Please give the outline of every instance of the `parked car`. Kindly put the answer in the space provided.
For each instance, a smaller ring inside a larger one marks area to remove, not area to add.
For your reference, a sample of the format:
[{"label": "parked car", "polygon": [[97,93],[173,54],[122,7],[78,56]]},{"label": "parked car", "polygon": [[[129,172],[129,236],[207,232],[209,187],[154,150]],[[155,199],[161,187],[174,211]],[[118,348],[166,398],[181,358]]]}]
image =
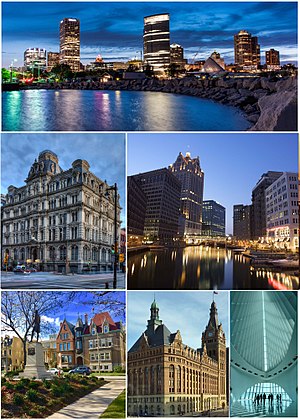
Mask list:
[{"label": "parked car", "polygon": [[30,274],[30,270],[27,269],[25,265],[18,265],[14,268],[13,272],[19,274]]},{"label": "parked car", "polygon": [[52,374],[57,375],[59,373],[59,369],[55,368],[51,368],[48,370],[46,371],[49,372]]},{"label": "parked car", "polygon": [[92,371],[91,370],[89,367],[85,366],[78,366],[80,367],[76,367],[76,368],[69,371],[69,374],[75,374],[90,375]]}]

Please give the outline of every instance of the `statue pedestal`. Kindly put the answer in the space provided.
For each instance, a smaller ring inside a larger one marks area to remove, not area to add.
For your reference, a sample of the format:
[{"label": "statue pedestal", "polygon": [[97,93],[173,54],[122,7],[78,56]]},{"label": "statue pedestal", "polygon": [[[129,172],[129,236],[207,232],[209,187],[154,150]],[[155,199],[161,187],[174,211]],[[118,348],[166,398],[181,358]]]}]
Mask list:
[{"label": "statue pedestal", "polygon": [[23,373],[20,373],[20,376],[26,378],[34,378],[38,379],[49,378],[49,379],[54,378],[52,374],[46,371],[44,363],[44,357],[42,344],[38,342],[29,342],[26,347],[27,355],[26,365]]}]

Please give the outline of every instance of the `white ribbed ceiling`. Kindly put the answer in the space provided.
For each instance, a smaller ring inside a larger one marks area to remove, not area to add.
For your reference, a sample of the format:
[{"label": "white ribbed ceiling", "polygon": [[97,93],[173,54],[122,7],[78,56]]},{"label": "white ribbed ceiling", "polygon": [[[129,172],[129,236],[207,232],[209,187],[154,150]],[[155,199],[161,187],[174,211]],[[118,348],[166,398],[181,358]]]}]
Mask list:
[{"label": "white ribbed ceiling", "polygon": [[295,293],[291,292],[265,291],[247,291],[243,292],[231,292],[231,343],[240,356],[249,364],[262,372],[267,372],[272,370],[282,362],[287,354],[295,326],[297,301]]}]

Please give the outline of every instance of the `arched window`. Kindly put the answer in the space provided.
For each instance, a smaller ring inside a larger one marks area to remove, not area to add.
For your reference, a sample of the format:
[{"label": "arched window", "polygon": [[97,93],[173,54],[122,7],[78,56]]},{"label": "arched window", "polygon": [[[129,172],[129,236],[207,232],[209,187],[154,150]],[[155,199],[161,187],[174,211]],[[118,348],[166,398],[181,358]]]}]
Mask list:
[{"label": "arched window", "polygon": [[78,246],[72,246],[71,253],[71,260],[75,261],[78,260]]}]

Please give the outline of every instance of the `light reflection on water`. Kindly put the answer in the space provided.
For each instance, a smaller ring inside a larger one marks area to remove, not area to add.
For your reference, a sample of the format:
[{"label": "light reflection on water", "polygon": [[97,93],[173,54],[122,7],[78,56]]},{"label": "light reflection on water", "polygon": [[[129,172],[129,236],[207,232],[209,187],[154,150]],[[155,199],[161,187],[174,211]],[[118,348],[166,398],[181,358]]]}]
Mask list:
[{"label": "light reflection on water", "polygon": [[261,268],[257,269],[250,265],[249,259],[240,254],[234,254],[231,250],[219,249],[215,249],[208,247],[187,247],[183,249],[151,251],[133,255],[129,254],[128,263],[128,288],[131,289],[278,289],[283,290],[298,289],[299,284],[299,280],[296,276]]},{"label": "light reflection on water", "polygon": [[117,91],[68,90],[29,90],[13,92],[3,92],[2,96],[3,122],[3,130],[8,131],[131,131],[139,130],[144,131],[215,131],[219,130],[226,131],[247,130],[249,124],[237,109],[207,100],[188,96],[155,92]]}]

